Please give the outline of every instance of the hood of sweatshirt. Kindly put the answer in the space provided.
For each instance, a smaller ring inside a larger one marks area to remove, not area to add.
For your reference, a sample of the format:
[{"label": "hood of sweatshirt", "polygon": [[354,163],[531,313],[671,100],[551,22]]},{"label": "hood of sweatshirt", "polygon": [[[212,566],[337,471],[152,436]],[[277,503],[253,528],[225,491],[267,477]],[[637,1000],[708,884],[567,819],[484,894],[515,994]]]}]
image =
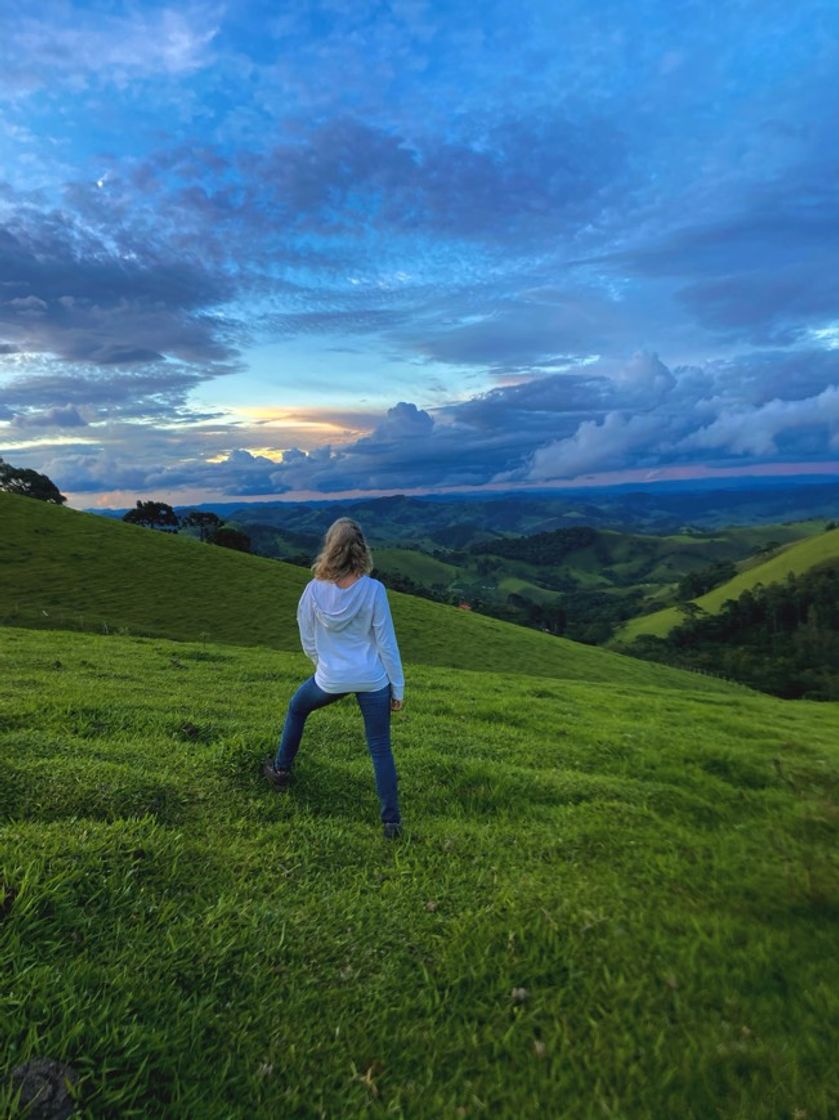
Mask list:
[{"label": "hood of sweatshirt", "polygon": [[315,612],[319,622],[328,630],[339,631],[347,627],[371,599],[375,590],[375,583],[369,576],[363,576],[347,588],[341,588],[331,581],[314,580],[309,584]]}]

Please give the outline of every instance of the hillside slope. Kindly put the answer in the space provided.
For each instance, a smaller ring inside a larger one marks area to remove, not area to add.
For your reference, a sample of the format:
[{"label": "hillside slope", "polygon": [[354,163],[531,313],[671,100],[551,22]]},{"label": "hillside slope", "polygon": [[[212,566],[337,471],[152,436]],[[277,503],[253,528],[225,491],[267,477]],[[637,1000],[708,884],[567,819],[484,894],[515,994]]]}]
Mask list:
[{"label": "hillside slope", "polygon": [[[0,623],[22,626],[152,635],[297,650],[296,603],[309,574],[299,567],[215,547],[184,536],[166,534],[0,492]],[[659,667],[654,669],[638,661],[447,606],[392,592],[393,613],[405,662],[616,683],[644,682],[652,672],[680,687],[711,689],[722,687],[711,679]]]},{"label": "hillside slope", "polygon": [[[81,1117],[234,1120],[361,1118],[372,1120],[565,1120],[772,1120],[839,1116],[834,1044],[839,1026],[839,861],[839,705],[789,704],[732,687],[713,695],[680,691],[657,666],[642,665],[645,681],[598,684],[414,667],[408,708],[393,720],[407,837],[395,846],[384,843],[356,705],[351,699],[312,716],[288,796],[277,798],[259,778],[259,759],[276,741],[284,706],[305,659],[276,650],[6,628],[0,651],[0,1065],[7,1070],[39,1054],[69,1062],[80,1076]],[[9,1084],[0,1079],[0,1115],[11,1115]]]},{"label": "hillside slope", "polygon": [[[695,602],[708,613],[716,613],[727,599],[736,599],[744,590],[750,590],[760,583],[766,585],[783,581],[791,573],[800,574],[822,563],[839,560],[839,529],[833,529],[787,545],[762,562],[751,565],[720,586],[697,598]],[[682,615],[674,606],[660,611],[632,619],[615,636],[615,641],[625,643],[642,634],[650,634],[661,638],[682,620]]]}]

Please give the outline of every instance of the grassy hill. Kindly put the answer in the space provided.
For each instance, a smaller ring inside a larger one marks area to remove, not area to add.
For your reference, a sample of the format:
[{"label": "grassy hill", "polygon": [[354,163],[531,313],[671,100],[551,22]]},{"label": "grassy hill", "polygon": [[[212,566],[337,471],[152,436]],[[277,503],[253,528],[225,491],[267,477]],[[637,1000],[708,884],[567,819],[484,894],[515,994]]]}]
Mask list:
[{"label": "grassy hill", "polygon": [[[718,611],[726,600],[735,599],[745,590],[754,588],[759,582],[766,585],[784,580],[789,573],[800,574],[823,562],[839,560],[839,529],[833,529],[786,545],[764,560],[747,564],[730,580],[696,599],[696,603],[710,614]],[[681,613],[673,606],[657,612],[632,619],[615,635],[615,640],[625,644],[643,633],[663,637],[682,620]]]},{"label": "grassy hill", "polygon": [[[303,568],[203,544],[190,537],[163,533],[0,492],[0,624],[149,635],[298,650],[299,642],[295,619],[296,603],[309,574]],[[639,669],[636,660],[597,650],[514,625],[406,595],[390,593],[403,658],[408,661],[433,665],[611,682],[637,680]]]},{"label": "grassy hill", "polygon": [[[286,699],[308,664],[302,656],[275,649],[6,627],[0,634],[0,1068],[44,1054],[69,1062],[80,1076],[80,1119],[245,1120],[345,1118],[556,1120],[772,1120],[839,1116],[835,1045],[839,1023],[839,705],[786,702],[637,661],[622,677],[623,660],[595,648],[602,677],[554,680],[408,665],[408,708],[395,718],[394,735],[407,833],[395,846],[380,839],[372,778],[351,699],[312,716],[290,794],[277,798],[257,777],[259,759],[276,741]],[[165,580],[181,577],[186,601],[221,597],[220,614],[236,614],[239,571],[264,571],[255,561],[117,525],[97,543],[158,564]],[[89,595],[103,574],[76,528],[85,518],[31,504],[52,531],[52,560]],[[12,1112],[8,1078],[0,1078],[0,1116]],[[277,599],[286,573],[264,562]],[[37,549],[28,562],[49,573]]]},{"label": "grassy hill", "polygon": [[[824,530],[824,520],[705,529],[683,526],[681,531],[657,535],[608,527],[615,522],[596,506],[569,507],[564,500],[547,497],[443,502],[398,496],[352,503],[272,503],[223,510],[253,539],[253,552],[275,559],[314,557],[322,531],[339,512],[360,517],[373,543],[377,569],[393,587],[437,601],[465,601],[480,613],[565,635],[588,644],[605,644],[626,620],[674,602],[681,579],[726,563],[751,564],[755,554]],[[643,511],[649,503],[626,496],[640,526],[648,525]],[[690,495],[690,510],[702,507],[702,495]]]},{"label": "grassy hill", "polygon": [[428,586],[440,585],[447,586],[458,578],[459,570],[455,565],[447,563],[416,549],[398,548],[386,548],[376,547],[374,551],[374,560],[378,568],[389,573],[394,573]]},{"label": "grassy hill", "polygon": [[[744,566],[755,562],[755,554],[766,551],[824,530],[826,522],[802,522],[656,536],[579,526],[527,536],[481,536],[469,526],[452,527],[430,556],[414,541],[410,547],[376,547],[376,561],[385,578],[407,591],[445,600],[464,599],[483,613],[556,632],[560,614],[565,635],[596,645],[607,641],[614,628],[643,611],[672,604],[683,577],[739,561]],[[455,547],[456,538],[463,537],[465,545]]]}]

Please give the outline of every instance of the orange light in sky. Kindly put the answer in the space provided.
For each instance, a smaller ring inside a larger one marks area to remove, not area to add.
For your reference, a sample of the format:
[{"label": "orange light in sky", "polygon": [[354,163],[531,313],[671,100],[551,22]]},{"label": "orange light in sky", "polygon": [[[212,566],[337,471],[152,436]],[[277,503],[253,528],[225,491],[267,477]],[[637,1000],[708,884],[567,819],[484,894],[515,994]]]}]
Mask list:
[{"label": "orange light in sky", "polygon": [[[349,427],[343,417],[337,418],[333,413],[322,410],[294,410],[272,407],[252,407],[235,410],[251,422],[267,428],[293,429],[320,432],[334,440],[344,442],[357,438],[367,430],[366,426],[357,428]],[[351,415],[345,418],[351,419]]]}]

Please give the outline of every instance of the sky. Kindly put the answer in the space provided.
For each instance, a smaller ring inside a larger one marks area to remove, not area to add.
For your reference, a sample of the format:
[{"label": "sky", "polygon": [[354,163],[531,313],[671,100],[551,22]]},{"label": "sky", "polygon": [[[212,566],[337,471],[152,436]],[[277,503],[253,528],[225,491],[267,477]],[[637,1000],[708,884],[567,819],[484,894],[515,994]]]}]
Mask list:
[{"label": "sky", "polygon": [[45,0],[0,11],[0,457],[48,474],[76,507],[122,506],[150,498],[176,503],[527,487],[716,476],[822,474],[839,470],[839,7],[834,0],[480,0],[325,0],[182,2]]}]

